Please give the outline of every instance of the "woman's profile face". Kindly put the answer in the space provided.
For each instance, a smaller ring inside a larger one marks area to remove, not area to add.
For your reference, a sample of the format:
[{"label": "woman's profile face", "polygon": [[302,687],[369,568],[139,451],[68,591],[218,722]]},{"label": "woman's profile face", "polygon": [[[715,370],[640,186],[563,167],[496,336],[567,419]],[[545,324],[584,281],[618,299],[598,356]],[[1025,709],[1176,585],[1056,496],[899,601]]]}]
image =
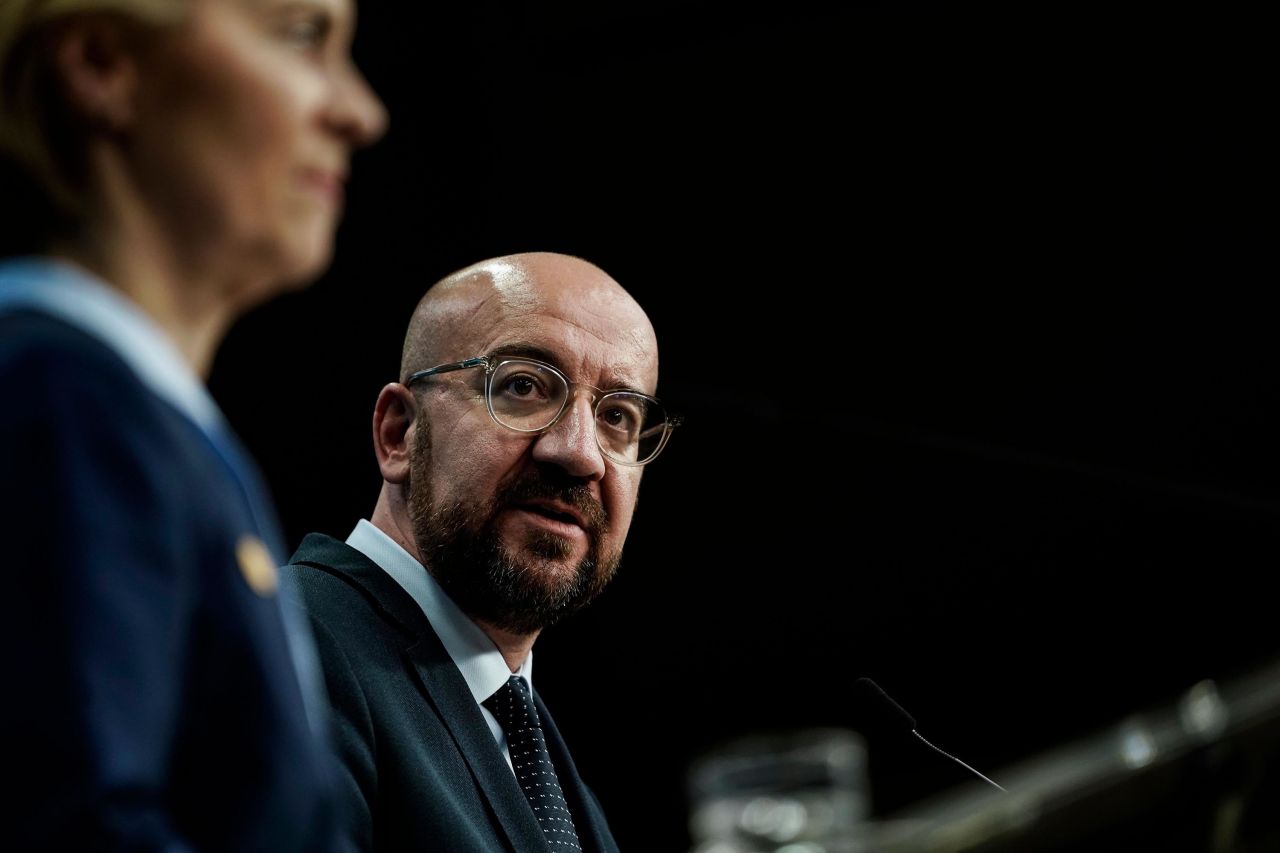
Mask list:
[{"label": "woman's profile face", "polygon": [[270,291],[227,294],[230,299],[252,303],[289,284],[303,283],[323,271],[330,258],[352,152],[382,135],[386,111],[350,61],[349,48],[355,25],[353,0],[190,0],[190,17],[139,54],[136,100],[127,132],[127,154],[144,204],[151,206],[170,245],[165,248],[185,262],[223,266],[237,280],[272,283]]}]

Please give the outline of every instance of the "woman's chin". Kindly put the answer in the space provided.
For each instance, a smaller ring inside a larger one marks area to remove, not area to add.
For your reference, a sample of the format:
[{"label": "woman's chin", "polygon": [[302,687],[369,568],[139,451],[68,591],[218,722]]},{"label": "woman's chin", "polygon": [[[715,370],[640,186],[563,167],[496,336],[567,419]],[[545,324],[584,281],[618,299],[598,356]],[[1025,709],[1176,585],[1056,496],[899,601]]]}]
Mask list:
[{"label": "woman's chin", "polygon": [[293,242],[282,252],[279,273],[275,286],[278,293],[287,293],[305,289],[328,270],[334,257],[334,242],[332,230],[326,229],[321,233],[317,232],[301,237]]}]

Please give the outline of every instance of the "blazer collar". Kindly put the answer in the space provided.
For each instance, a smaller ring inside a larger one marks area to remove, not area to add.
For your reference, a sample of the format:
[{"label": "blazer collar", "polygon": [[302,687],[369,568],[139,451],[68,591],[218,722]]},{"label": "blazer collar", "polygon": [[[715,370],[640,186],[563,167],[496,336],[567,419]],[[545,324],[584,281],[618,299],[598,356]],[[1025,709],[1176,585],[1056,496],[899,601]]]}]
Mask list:
[{"label": "blazer collar", "polygon": [[337,572],[361,589],[382,615],[405,635],[403,654],[407,668],[424,687],[424,695],[444,723],[469,766],[482,796],[488,801],[515,851],[550,851],[550,847],[513,774],[499,749],[466,683],[417,603],[394,579],[364,555],[335,538],[315,533],[306,536],[290,562]]}]

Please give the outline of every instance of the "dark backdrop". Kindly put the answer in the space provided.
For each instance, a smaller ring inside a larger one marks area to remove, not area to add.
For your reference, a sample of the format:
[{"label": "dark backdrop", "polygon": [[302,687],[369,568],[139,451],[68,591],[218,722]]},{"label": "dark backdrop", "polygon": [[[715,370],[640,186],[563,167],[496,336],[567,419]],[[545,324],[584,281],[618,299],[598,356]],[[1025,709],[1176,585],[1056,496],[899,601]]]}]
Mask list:
[{"label": "dark backdrop", "polygon": [[[1257,23],[1164,8],[1144,13],[935,9],[923,3],[741,7],[730,3],[549,4],[364,4],[356,55],[393,114],[389,137],[358,158],[334,267],[316,286],[260,309],[234,329],[217,361],[211,387],[269,476],[292,546],[311,529],[342,536],[371,511],[379,483],[368,435],[377,389],[396,376],[403,324],[425,288],[441,275],[483,257],[538,248],[579,254],[610,270],[650,312],[663,347],[661,392],[688,420],[647,476],[620,577],[597,604],[539,640],[538,682],[628,851],[686,849],[685,771],[694,756],[736,734],[854,721],[849,682],[870,675],[914,714],[931,740],[988,772],[1170,699],[1201,678],[1228,679],[1280,653],[1268,594],[1280,497],[1273,321],[1265,297],[1276,281],[1273,249],[1262,245],[1272,154],[1264,160]],[[883,814],[956,781],[937,757],[903,747],[878,756],[872,745],[876,809]],[[646,761],[623,767],[618,749],[639,741]]]}]

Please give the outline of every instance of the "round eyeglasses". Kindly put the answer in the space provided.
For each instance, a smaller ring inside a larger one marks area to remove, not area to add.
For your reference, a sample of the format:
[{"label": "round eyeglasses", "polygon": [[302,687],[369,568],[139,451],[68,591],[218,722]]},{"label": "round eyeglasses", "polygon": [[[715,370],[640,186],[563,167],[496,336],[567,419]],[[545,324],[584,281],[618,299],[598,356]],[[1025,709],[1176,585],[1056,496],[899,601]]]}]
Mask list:
[{"label": "round eyeglasses", "polygon": [[538,433],[551,428],[567,409],[573,385],[592,391],[596,440],[603,454],[618,465],[643,466],[658,456],[681,419],[669,416],[658,399],[637,392],[621,390],[605,391],[583,383],[572,382],[554,366],[534,359],[477,357],[415,372],[404,381],[406,386],[437,374],[478,367],[485,368],[485,398],[489,414],[497,424],[517,432]]}]

